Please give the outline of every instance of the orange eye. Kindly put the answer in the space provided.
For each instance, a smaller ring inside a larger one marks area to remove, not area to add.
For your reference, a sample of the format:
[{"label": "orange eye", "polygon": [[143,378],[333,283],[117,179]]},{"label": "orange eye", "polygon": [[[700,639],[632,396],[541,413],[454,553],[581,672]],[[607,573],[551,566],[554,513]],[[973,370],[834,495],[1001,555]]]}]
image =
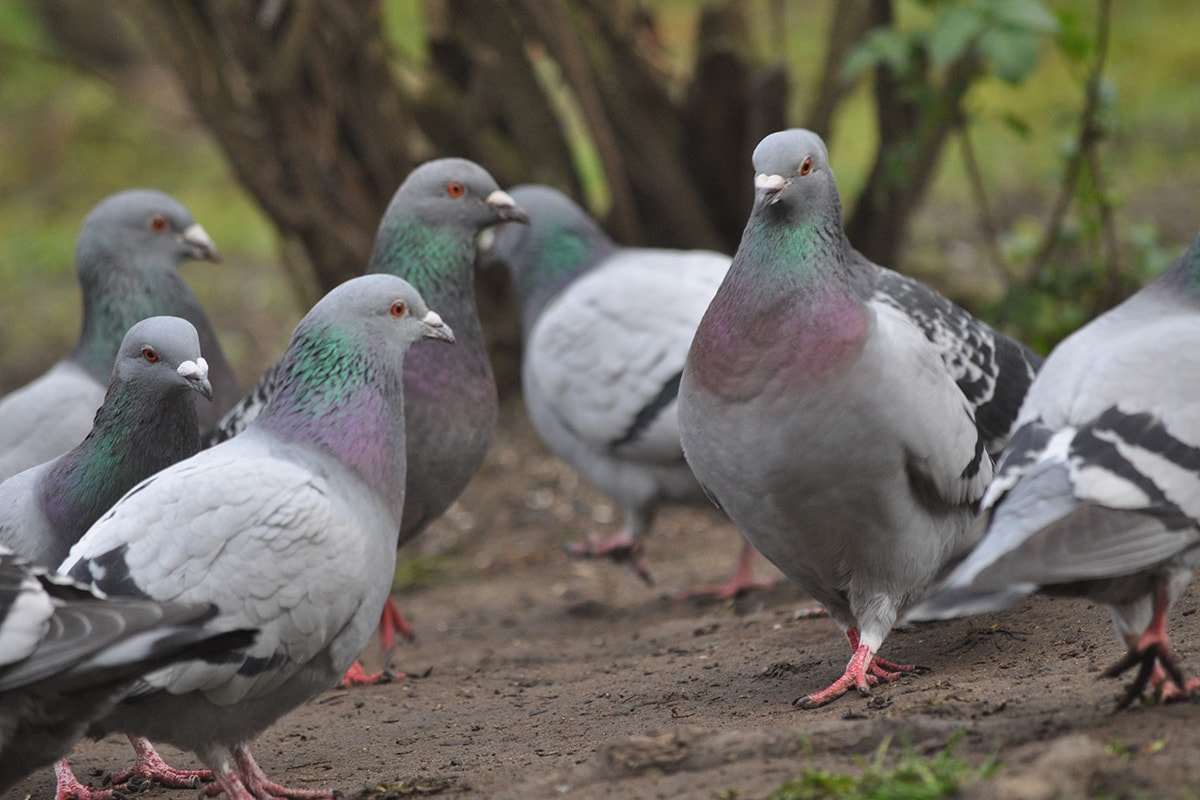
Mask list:
[{"label": "orange eye", "polygon": [[141,352],[142,357],[149,363],[155,363],[159,361],[160,357],[153,347],[147,345],[142,347]]},{"label": "orange eye", "polygon": [[447,193],[450,197],[457,198],[462,197],[466,192],[466,187],[461,183],[456,181],[448,184],[446,189]]},{"label": "orange eye", "polygon": [[391,315],[395,317],[403,317],[407,312],[407,307],[404,301],[398,300],[392,304],[390,311]]},{"label": "orange eye", "polygon": [[162,232],[167,229],[168,225],[167,221],[163,216],[159,215],[152,218],[150,225],[153,232]]},{"label": "orange eye", "polygon": [[813,164],[811,156],[805,158],[800,167],[799,172],[799,176],[806,176],[811,173]]}]

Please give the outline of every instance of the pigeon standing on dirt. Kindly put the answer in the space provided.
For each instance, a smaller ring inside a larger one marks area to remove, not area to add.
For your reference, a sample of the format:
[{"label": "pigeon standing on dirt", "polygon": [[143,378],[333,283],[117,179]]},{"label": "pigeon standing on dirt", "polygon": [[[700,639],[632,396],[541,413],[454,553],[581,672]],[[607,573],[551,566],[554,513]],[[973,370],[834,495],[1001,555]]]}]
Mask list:
[{"label": "pigeon standing on dirt", "polygon": [[235,800],[276,796],[332,797],[332,792],[292,790],[269,781],[250,754],[247,742],[286,712],[334,685],[368,641],[391,587],[404,497],[406,461],[402,369],[407,348],[421,337],[454,341],[450,330],[407,282],[393,276],[374,275],[353,279],[330,292],[299,323],[279,367],[274,396],[250,427],[233,439],[164,470],[135,487],[77,543],[60,569],[72,578],[113,595],[145,597],[163,602],[210,603],[218,609],[212,625],[259,629],[258,640],[243,655],[184,664],[146,676],[142,689],[90,729],[92,736],[121,731],[192,749],[211,770],[219,788]]},{"label": "pigeon standing on dirt", "polygon": [[93,428],[78,446],[46,463],[27,469],[0,484],[0,542],[34,563],[51,568],[58,566],[85,531],[129,489],[148,476],[199,451],[199,430],[192,392],[211,398],[212,390],[195,327],[179,317],[159,316],[140,321],[128,330],[120,347],[104,403],[96,413]]},{"label": "pigeon standing on dirt", "polygon": [[872,686],[922,669],[888,662],[876,654],[902,607],[919,597],[947,561],[970,544],[977,505],[993,473],[988,448],[1004,441],[1037,364],[1036,357],[920,284],[870,263],[850,246],[843,233],[838,192],[822,139],[807,130],[789,130],[767,136],[754,151],[756,200],[731,268],[700,324],[689,353],[680,388],[680,425],[684,450],[699,480],[760,552],[823,605],[848,638],[853,654],[843,675],[825,690],[797,698],[796,705],[818,707],[853,689],[867,695]]},{"label": "pigeon standing on dirt", "polygon": [[214,609],[206,605],[165,604],[139,598],[103,598],[81,585],[34,565],[0,546],[0,793],[31,772],[65,755],[84,734],[89,723],[109,712],[141,675],[176,661],[202,657],[222,657],[253,642],[252,630],[215,632],[204,624]]},{"label": "pigeon standing on dirt", "polygon": [[1186,680],[1174,661],[1166,627],[1166,614],[1200,564],[1200,336],[1200,236],[1163,276],[1064,340],[1047,359],[1022,406],[1017,431],[998,464],[997,476],[983,500],[989,527],[978,547],[905,619],[937,619],[1001,609],[1036,591],[1083,598],[1108,605],[1116,631],[1128,648],[1126,656],[1101,674],[1113,677],[1138,664],[1139,673],[1120,701],[1122,707],[1141,695],[1150,682],[1164,699],[1182,698],[1200,688],[1200,680]]},{"label": "pigeon standing on dirt", "polygon": [[[407,358],[404,376],[409,467],[399,545],[409,541],[448,508],[479,469],[494,433],[498,416],[497,390],[476,306],[474,275],[476,237],[486,228],[502,222],[529,222],[524,212],[484,168],[466,159],[448,158],[427,162],[414,170],[397,190],[380,224],[367,273],[391,274],[409,280],[455,331],[456,347],[446,348],[417,344]],[[219,424],[209,442],[221,441],[239,433],[274,394],[277,366],[268,370],[248,396]],[[408,625],[389,599],[381,624],[383,649],[390,650],[395,631],[411,635]],[[367,676],[356,662],[348,683],[370,683],[380,676]]]},{"label": "pigeon standing on dirt", "polygon": [[[195,326],[180,317],[160,316],[140,321],[129,330],[121,343],[104,403],[96,413],[93,427],[81,444],[48,462],[26,469],[0,484],[0,542],[42,567],[55,568],[89,527],[134,485],[165,467],[199,452],[200,442],[194,392],[211,399],[212,389]],[[175,787],[193,785],[199,775],[193,771],[178,771],[166,764],[148,740],[132,739],[137,758],[134,766],[115,775],[113,784],[148,780]],[[80,784],[65,761],[58,765],[58,800],[115,797],[110,790],[95,792]]]},{"label": "pigeon standing on dirt", "polygon": [[80,337],[73,351],[36,380],[0,399],[0,480],[55,457],[79,443],[91,429],[94,414],[103,401],[117,353],[125,333],[138,321],[157,314],[183,317],[196,327],[210,370],[214,401],[197,405],[201,429],[207,429],[241,396],[233,372],[222,352],[205,312],[178,272],[179,263],[189,259],[217,260],[217,252],[210,237],[178,201],[159,191],[138,189],[121,192],[105,199],[87,215],[78,238],[75,256],[77,276],[83,295],[83,321]]},{"label": "pigeon standing on dirt", "polygon": [[[508,268],[520,304],[523,333],[522,390],[529,417],[547,447],[620,505],[625,518],[621,532],[606,541],[593,534],[568,550],[578,555],[604,555],[627,561],[649,583],[649,573],[640,557],[641,542],[662,502],[702,501],[704,493],[683,456],[677,420],[677,389],[693,333],[729,267],[730,258],[715,252],[622,247],[612,240],[594,219],[562,192],[547,186],[529,185],[512,188],[511,195],[531,217],[529,226],[498,226],[482,249],[485,261],[502,263]],[[750,569],[754,551],[747,545],[734,579],[713,591],[727,597],[755,585]]]}]

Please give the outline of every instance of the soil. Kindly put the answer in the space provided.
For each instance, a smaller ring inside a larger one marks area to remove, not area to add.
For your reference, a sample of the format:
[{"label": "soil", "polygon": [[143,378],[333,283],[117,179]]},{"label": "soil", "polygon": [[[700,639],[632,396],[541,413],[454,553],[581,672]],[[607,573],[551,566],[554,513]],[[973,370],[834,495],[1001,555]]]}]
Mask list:
[{"label": "soil", "polygon": [[[892,632],[882,653],[894,661],[929,665],[932,672],[877,688],[869,699],[852,694],[818,710],[796,710],[791,700],[828,684],[841,673],[850,651],[832,621],[797,615],[812,602],[760,560],[757,569],[775,587],[730,601],[672,599],[678,590],[727,578],[742,542],[733,526],[712,508],[666,508],[644,548],[656,584],[648,587],[628,568],[606,560],[574,561],[560,547],[592,529],[612,534],[620,523],[614,508],[541,448],[516,402],[509,402],[487,464],[452,511],[401,553],[436,568],[428,584],[395,596],[416,631],[416,640],[396,645],[391,664],[410,677],[383,686],[329,691],[285,716],[254,743],[256,756],[272,779],[296,787],[337,787],[347,798],[765,798],[785,780],[809,768],[857,774],[887,741],[887,763],[908,751],[929,757],[955,738],[954,755],[976,766],[995,756],[1001,765],[989,778],[967,785],[962,794],[978,798],[1195,797],[1200,790],[1198,708],[1192,703],[1135,706],[1113,713],[1122,683],[1097,676],[1123,653],[1103,609],[1080,601],[1035,597],[1006,612]],[[71,760],[81,779],[99,784],[107,772],[129,765],[132,752],[123,737],[79,744]],[[1175,604],[1170,624],[1181,665],[1200,666],[1200,619],[1194,590]],[[26,779],[10,797],[53,798],[53,776],[48,769]],[[195,797],[194,791],[149,787],[138,798]],[[176,766],[196,765],[193,755],[164,746],[165,757]],[[381,657],[372,643],[367,666]]]}]

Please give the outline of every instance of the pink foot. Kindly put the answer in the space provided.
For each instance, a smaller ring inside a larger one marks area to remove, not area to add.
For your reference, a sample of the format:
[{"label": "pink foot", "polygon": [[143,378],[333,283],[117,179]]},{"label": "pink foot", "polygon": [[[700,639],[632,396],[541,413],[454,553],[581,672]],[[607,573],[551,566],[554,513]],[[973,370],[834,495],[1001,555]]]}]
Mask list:
[{"label": "pink foot", "polygon": [[809,709],[821,707],[844,695],[852,688],[856,688],[861,695],[866,696],[870,694],[870,688],[878,683],[881,679],[868,671],[872,655],[867,645],[861,645],[855,652],[842,676],[824,690],[797,698],[792,703],[800,708]]},{"label": "pink foot", "polygon": [[343,677],[337,688],[348,688],[386,684],[405,677],[402,672],[398,674],[387,670],[374,673],[367,673],[359,661],[355,661],[347,671]]},{"label": "pink foot", "polygon": [[626,563],[649,585],[653,586],[654,582],[641,558],[641,542],[624,531],[606,540],[594,533],[589,534],[585,541],[563,546],[568,554],[583,557],[608,557],[619,563]]},{"label": "pink foot", "polygon": [[202,783],[214,780],[210,770],[179,770],[168,765],[150,742],[146,738],[130,736],[130,742],[136,752],[136,758],[132,767],[115,773],[111,776],[111,785],[136,791],[152,783],[169,788],[199,788]]},{"label": "pink foot", "polygon": [[868,696],[872,687],[907,676],[927,672],[929,668],[915,665],[899,665],[879,658],[871,652],[867,645],[859,644],[857,630],[851,629],[846,633],[856,647],[844,674],[825,690],[797,698],[793,704],[801,708],[810,709],[825,705],[847,693],[851,688],[855,688],[862,696]]},{"label": "pink foot", "polygon": [[55,763],[54,768],[57,781],[55,800],[124,800],[125,795],[112,789],[96,790],[82,784],[76,777],[70,767],[68,762],[65,758]]},{"label": "pink foot", "polygon": [[232,769],[228,764],[217,776],[217,783],[205,789],[203,793],[210,797],[218,795],[223,791],[232,800],[334,800],[336,792],[330,789],[304,789],[285,787],[268,779],[245,745],[237,745],[229,750],[236,766]]},{"label": "pink foot", "polygon": [[743,546],[735,572],[726,583],[698,587],[678,593],[674,599],[682,600],[694,597],[711,597],[718,600],[732,599],[752,590],[767,589],[773,585],[771,581],[755,581],[753,574],[753,567],[756,551],[748,543]]},{"label": "pink foot", "polygon": [[1166,616],[1170,603],[1166,577],[1161,577],[1156,581],[1152,619],[1145,631],[1138,637],[1126,636],[1128,647],[1126,655],[1102,672],[1099,677],[1117,677],[1135,665],[1139,666],[1138,673],[1118,702],[1117,710],[1123,709],[1142,696],[1148,685],[1152,685],[1158,698],[1164,703],[1189,698],[1200,688],[1200,679],[1186,679],[1174,659],[1166,627]]},{"label": "pink foot", "polygon": [[413,629],[404,617],[395,603],[389,595],[382,612],[379,628],[382,649],[387,653],[391,651],[395,642],[396,633],[411,641],[414,637]]}]

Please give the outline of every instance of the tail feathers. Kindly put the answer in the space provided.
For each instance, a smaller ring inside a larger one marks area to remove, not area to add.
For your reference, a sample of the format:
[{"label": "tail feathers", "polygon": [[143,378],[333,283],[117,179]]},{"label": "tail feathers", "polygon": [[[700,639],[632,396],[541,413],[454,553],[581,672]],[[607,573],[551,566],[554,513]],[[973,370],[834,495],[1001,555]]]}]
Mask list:
[{"label": "tail feathers", "polygon": [[192,627],[182,627],[148,631],[134,636],[100,652],[63,674],[63,681],[77,682],[80,687],[136,678],[179,661],[204,658],[246,648],[256,640],[258,633],[255,629],[240,629],[218,632]]},{"label": "tail feathers", "polygon": [[945,585],[938,587],[904,614],[902,624],[955,618],[1000,610],[1014,604],[1038,589],[1036,584],[1027,583],[1013,585],[997,589],[979,588],[968,585]]},{"label": "tail feathers", "polygon": [[204,627],[214,610],[211,606],[165,603],[125,598],[106,600],[92,598],[84,601],[64,603],[56,609],[38,647],[24,659],[0,670],[0,691],[30,687],[52,681],[56,691],[70,691],[130,680],[174,661],[202,657],[248,646],[258,636],[254,630],[214,631]]}]

